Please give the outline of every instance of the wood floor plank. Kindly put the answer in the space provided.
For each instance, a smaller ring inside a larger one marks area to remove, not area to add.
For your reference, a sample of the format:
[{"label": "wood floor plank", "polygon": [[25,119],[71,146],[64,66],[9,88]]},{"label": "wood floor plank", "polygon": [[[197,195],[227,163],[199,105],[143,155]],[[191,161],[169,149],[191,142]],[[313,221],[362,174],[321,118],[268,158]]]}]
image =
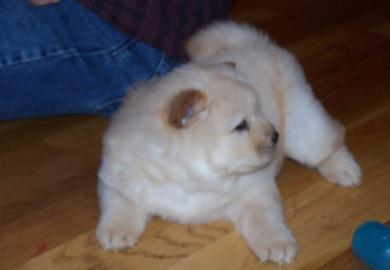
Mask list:
[{"label": "wood floor plank", "polygon": [[227,222],[216,222],[209,224],[194,226],[187,226],[165,222],[155,219],[151,223],[135,248],[131,248],[117,253],[109,252],[104,251],[97,243],[93,232],[87,233],[52,250],[41,256],[27,263],[23,268],[27,270],[56,269],[154,269],[163,269],[177,262],[195,252],[204,248],[230,232],[232,228]]},{"label": "wood floor plank", "polygon": [[349,249],[344,252],[340,254],[336,257],[330,261],[326,263],[323,267],[320,268],[320,270],[331,270],[335,269],[350,270],[369,270],[370,268],[364,264],[364,263],[357,259],[355,255],[353,253],[352,249]]},{"label": "wood floor plank", "polygon": [[[25,122],[21,125],[14,125],[15,121],[9,123],[16,128],[5,130],[0,135],[3,150],[0,154],[0,159],[3,167],[0,173],[1,184],[0,189],[1,194],[0,207],[0,261],[1,269],[11,269],[44,251],[50,249],[91,229],[96,223],[97,216],[96,183],[96,171],[100,161],[101,143],[101,135],[106,126],[106,120],[83,117],[66,117],[55,119],[43,119]],[[91,133],[90,125],[93,125],[95,134]],[[72,134],[68,138],[65,134]]]}]

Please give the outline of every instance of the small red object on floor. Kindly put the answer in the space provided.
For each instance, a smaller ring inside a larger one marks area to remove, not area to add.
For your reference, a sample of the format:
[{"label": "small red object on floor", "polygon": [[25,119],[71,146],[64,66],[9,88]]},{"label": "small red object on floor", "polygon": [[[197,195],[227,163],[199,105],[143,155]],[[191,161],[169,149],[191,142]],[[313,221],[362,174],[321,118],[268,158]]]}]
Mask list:
[{"label": "small red object on floor", "polygon": [[48,248],[48,244],[46,243],[41,243],[37,245],[36,251],[36,255],[40,255],[46,252]]}]

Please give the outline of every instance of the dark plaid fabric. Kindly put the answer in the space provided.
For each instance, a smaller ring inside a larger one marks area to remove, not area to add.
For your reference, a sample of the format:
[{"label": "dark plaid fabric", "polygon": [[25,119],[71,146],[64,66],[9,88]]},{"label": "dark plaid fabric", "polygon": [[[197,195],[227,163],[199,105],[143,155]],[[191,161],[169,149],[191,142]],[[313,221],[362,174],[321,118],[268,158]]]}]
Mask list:
[{"label": "dark plaid fabric", "polygon": [[78,0],[84,5],[98,15],[118,28],[141,41],[145,42],[163,51],[169,56],[178,61],[182,61],[186,60],[186,55],[184,49],[184,43],[195,31],[214,21],[224,19],[228,14],[232,0]]}]

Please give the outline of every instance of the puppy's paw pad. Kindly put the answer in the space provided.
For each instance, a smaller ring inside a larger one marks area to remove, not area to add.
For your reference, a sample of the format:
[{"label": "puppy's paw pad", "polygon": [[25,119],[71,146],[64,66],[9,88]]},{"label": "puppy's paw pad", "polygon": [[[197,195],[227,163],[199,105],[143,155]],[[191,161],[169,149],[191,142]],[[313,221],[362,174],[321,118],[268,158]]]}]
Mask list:
[{"label": "puppy's paw pad", "polygon": [[319,170],[322,175],[328,179],[328,181],[338,184],[345,187],[351,187],[360,185],[361,181],[361,171],[359,166],[352,155],[347,149],[346,147],[342,147],[341,149],[336,152],[319,166]]},{"label": "puppy's paw pad", "polygon": [[263,262],[272,261],[280,265],[289,264],[293,262],[299,250],[297,245],[294,240],[290,240],[286,241],[282,241],[280,242],[276,241],[267,245],[262,245],[260,242],[255,249],[255,252],[258,258]]},{"label": "puppy's paw pad", "polygon": [[134,245],[138,239],[139,235],[133,232],[130,227],[121,226],[110,224],[112,225],[104,225],[100,224],[96,231],[96,236],[102,247],[108,250],[116,251],[126,247],[130,247]]}]

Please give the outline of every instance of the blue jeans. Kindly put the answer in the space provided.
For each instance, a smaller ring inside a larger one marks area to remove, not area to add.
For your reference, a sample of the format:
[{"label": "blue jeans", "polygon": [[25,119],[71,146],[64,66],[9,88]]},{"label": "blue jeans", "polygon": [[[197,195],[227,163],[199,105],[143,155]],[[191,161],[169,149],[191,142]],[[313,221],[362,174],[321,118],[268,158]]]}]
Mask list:
[{"label": "blue jeans", "polygon": [[42,7],[33,7],[24,0],[0,0],[0,119],[12,119],[71,114],[95,114],[109,117],[118,107],[123,97],[128,89],[133,89],[135,84],[166,73],[178,65],[161,52],[116,30],[73,0],[62,0],[59,4]]}]

